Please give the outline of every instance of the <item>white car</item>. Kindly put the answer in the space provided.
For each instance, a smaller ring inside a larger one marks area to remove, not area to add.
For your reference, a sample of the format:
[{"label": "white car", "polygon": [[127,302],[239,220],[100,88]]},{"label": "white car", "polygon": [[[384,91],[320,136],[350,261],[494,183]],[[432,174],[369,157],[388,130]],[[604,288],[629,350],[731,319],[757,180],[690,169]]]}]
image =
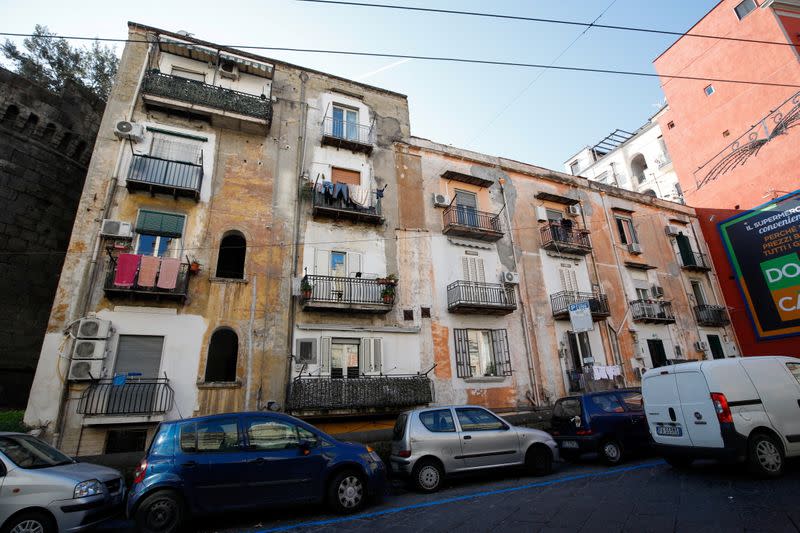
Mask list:
[{"label": "white car", "polygon": [[800,456],[800,359],[790,357],[766,356],[695,362],[651,369],[643,375],[642,386],[645,412],[650,432],[657,449],[672,466],[687,467],[694,459],[707,458],[729,461],[746,461],[754,473],[768,477],[778,477],[784,472],[786,458]]},{"label": "white car", "polygon": [[86,463],[79,463],[35,437],[20,433],[0,432],[0,533],[41,533],[72,532],[86,529],[120,512],[125,497],[125,483],[119,472],[107,467]]}]

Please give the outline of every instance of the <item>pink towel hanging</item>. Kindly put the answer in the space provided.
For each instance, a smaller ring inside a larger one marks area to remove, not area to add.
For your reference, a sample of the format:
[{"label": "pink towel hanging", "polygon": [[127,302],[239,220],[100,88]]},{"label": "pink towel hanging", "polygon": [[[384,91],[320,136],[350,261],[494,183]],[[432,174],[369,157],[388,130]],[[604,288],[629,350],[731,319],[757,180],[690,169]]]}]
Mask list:
[{"label": "pink towel hanging", "polygon": [[137,281],[137,285],[141,287],[150,288],[154,287],[156,282],[156,278],[161,260],[159,257],[149,256],[142,256],[141,260],[139,273]]},{"label": "pink towel hanging", "polygon": [[170,258],[163,258],[161,261],[161,265],[157,285],[158,288],[172,290],[176,289],[178,275],[181,264],[180,259]]},{"label": "pink towel hanging", "polygon": [[117,287],[129,288],[133,286],[136,275],[138,269],[141,256],[134,254],[120,254],[117,259],[116,271],[114,278],[114,285]]}]

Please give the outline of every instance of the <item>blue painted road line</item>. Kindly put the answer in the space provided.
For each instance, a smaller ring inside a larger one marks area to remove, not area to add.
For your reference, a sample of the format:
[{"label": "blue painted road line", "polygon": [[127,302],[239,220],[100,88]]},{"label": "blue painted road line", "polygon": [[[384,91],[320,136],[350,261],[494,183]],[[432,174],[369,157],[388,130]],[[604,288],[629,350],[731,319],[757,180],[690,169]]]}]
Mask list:
[{"label": "blue painted road line", "polygon": [[573,475],[545,481],[531,483],[515,487],[485,491],[434,501],[387,509],[374,512],[323,520],[303,522],[261,530],[256,533],[269,533],[293,530],[298,528],[327,526],[387,515],[417,509],[432,507],[482,497],[508,493],[554,485],[582,479],[611,476],[617,474],[664,465],[665,461],[657,461],[642,464],[583,474]]}]

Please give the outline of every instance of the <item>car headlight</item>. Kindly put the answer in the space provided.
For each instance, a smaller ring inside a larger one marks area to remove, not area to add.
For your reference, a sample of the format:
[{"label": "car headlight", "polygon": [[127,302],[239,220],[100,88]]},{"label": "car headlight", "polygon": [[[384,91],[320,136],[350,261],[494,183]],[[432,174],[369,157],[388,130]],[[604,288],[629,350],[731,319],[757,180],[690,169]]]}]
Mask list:
[{"label": "car headlight", "polygon": [[360,456],[365,460],[372,463],[381,463],[382,461],[380,457],[371,446],[366,446],[367,453]]},{"label": "car headlight", "polygon": [[93,480],[84,481],[77,484],[74,490],[73,498],[80,498],[104,493],[103,492],[101,481]]}]

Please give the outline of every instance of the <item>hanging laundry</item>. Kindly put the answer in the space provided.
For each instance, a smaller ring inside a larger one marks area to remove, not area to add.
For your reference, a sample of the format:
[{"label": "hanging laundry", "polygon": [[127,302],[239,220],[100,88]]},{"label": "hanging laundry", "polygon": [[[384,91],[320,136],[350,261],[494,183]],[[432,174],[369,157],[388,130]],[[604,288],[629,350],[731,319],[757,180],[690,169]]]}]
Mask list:
[{"label": "hanging laundry", "polygon": [[172,290],[176,288],[178,275],[181,264],[180,259],[172,258],[164,258],[162,260],[157,285],[158,288]]},{"label": "hanging laundry", "polygon": [[369,202],[370,204],[371,191],[369,187],[356,185],[349,185],[349,191],[350,201],[357,206],[362,208],[366,208],[370,207]]},{"label": "hanging laundry", "polygon": [[333,195],[334,191],[334,185],[332,182],[328,181],[322,181],[320,185],[321,186],[321,190],[320,192],[327,194]]},{"label": "hanging laundry", "polygon": [[137,281],[137,286],[149,288],[154,287],[156,282],[156,277],[161,260],[159,257],[151,256],[142,256],[140,265],[140,269]]},{"label": "hanging laundry", "polygon": [[129,288],[133,286],[136,275],[138,269],[141,256],[134,254],[120,254],[117,259],[116,269],[114,277],[114,285],[117,287]]},{"label": "hanging laundry", "polygon": [[344,183],[338,183],[338,182],[334,185],[333,192],[333,198],[337,200],[340,196],[344,202],[349,202],[349,189],[348,184]]}]

